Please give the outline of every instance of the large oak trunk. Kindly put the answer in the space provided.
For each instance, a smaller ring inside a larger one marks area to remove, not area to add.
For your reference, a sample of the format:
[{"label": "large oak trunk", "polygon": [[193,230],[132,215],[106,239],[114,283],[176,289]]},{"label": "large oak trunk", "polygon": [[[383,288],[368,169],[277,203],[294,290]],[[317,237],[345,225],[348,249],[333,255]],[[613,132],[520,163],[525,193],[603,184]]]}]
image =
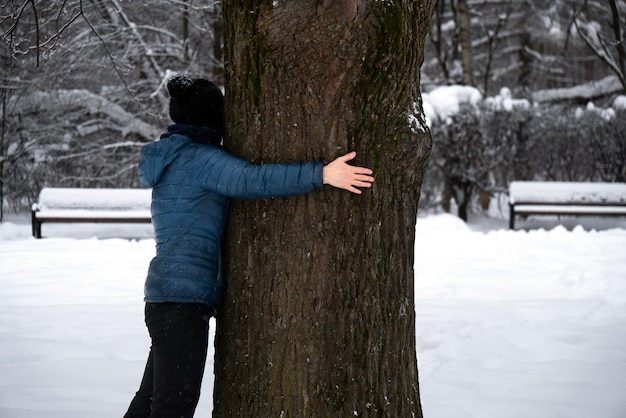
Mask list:
[{"label": "large oak trunk", "polygon": [[226,65],[227,149],[256,163],[315,160],[329,161],[353,149],[359,153],[355,163],[373,168],[377,182],[360,196],[328,187],[305,196],[261,201],[232,201],[227,233],[226,254],[227,293],[217,322],[214,406],[214,417],[276,417],[421,416],[415,346],[413,263],[414,227],[420,188],[430,148],[430,137],[422,117],[418,72],[423,58],[423,44],[435,0],[401,2],[393,1],[223,1],[226,33]]}]

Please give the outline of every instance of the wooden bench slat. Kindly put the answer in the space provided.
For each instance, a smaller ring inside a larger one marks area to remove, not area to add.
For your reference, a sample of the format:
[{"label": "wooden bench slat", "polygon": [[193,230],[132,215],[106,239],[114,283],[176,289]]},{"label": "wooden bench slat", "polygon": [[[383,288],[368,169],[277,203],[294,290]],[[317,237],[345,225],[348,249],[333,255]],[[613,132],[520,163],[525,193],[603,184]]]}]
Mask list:
[{"label": "wooden bench slat", "polygon": [[131,217],[127,218],[115,217],[69,217],[43,217],[41,218],[37,218],[42,224],[43,222],[50,223],[151,223],[151,217]]},{"label": "wooden bench slat", "polygon": [[621,207],[617,206],[565,205],[525,205],[515,205],[515,213],[519,215],[542,214],[551,214],[574,215],[580,214],[587,215],[626,215],[626,206]]},{"label": "wooden bench slat", "polygon": [[35,216],[39,219],[46,221],[50,219],[64,219],[62,218],[71,219],[91,218],[114,219],[142,219],[151,217],[150,211],[139,211],[141,210],[131,211],[126,210],[120,211],[115,211],[109,210],[105,211],[97,210],[59,210],[35,211]]}]

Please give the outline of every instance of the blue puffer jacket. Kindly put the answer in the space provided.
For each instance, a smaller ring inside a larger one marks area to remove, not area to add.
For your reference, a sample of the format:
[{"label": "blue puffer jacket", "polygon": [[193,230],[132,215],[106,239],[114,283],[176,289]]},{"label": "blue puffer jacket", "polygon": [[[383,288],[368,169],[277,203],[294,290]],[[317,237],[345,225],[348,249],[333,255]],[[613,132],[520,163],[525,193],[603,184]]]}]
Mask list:
[{"label": "blue puffer jacket", "polygon": [[145,302],[181,302],[206,304],[217,310],[222,294],[223,282],[221,271],[221,243],[227,215],[228,198],[274,198],[306,193],[323,186],[322,174],[323,164],[319,162],[255,165],[230,155],[219,147],[200,142],[218,134],[211,130],[183,125],[171,125],[161,139],[142,147],[139,169],[140,180],[145,186],[153,188],[151,210],[156,242],[156,255],[150,263],[145,289]]}]

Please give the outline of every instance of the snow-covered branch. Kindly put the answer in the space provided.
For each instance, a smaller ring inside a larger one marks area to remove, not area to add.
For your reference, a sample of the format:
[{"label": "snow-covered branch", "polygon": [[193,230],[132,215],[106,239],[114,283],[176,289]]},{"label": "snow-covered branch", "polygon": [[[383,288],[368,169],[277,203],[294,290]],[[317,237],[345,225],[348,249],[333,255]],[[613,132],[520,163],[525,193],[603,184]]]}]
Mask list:
[{"label": "snow-covered branch", "polygon": [[571,101],[586,102],[597,98],[604,97],[620,92],[623,88],[619,79],[615,76],[608,76],[598,81],[584,84],[568,88],[562,88],[541,90],[535,91],[532,95],[533,101],[539,103],[566,101],[567,100]]},{"label": "snow-covered branch", "polygon": [[[622,90],[626,93],[626,49],[624,45],[624,32],[622,28],[622,20],[620,16],[620,9],[618,8],[615,0],[609,0],[611,15],[611,24],[613,31],[613,39],[606,40],[601,25],[597,22],[592,20],[586,22],[581,17],[581,11],[578,11],[573,17],[573,24],[579,36],[598,58],[604,62],[618,78],[622,86]],[[614,54],[612,48],[616,49]]]},{"label": "snow-covered branch", "polygon": [[[156,127],[145,122],[133,114],[125,110],[121,106],[87,90],[58,90],[47,92],[36,92],[17,101],[15,105],[15,112],[37,112],[60,107],[80,107],[85,109],[85,113],[100,119],[104,118],[109,121],[107,128],[118,130],[123,138],[133,133],[148,141],[152,141],[158,136],[159,131]],[[77,125],[75,126],[80,135],[81,130]],[[81,126],[85,127],[87,122],[84,122]]]},{"label": "snow-covered branch", "polygon": [[604,39],[600,34],[597,25],[592,22],[588,24],[584,24],[578,19],[574,19],[574,24],[580,37],[593,52],[594,54],[604,62],[617,74],[619,78],[623,79],[624,75],[622,74],[618,63],[611,53]]}]

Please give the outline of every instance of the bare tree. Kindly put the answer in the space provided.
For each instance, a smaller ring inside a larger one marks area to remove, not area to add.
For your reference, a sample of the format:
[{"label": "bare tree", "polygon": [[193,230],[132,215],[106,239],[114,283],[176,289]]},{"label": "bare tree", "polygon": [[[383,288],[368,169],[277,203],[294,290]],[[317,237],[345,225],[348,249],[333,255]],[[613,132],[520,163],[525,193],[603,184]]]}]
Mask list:
[{"label": "bare tree", "polygon": [[[626,94],[626,26],[623,19],[626,14],[626,4],[613,0],[608,0],[610,15],[604,4],[586,1],[586,0],[581,2],[573,2],[572,23],[575,27],[579,35],[596,56],[605,63],[618,78],[623,88],[623,93]],[[609,26],[610,30],[604,29],[603,23]],[[581,3],[577,10],[577,3]]]},{"label": "bare tree", "polygon": [[512,12],[513,0],[509,0],[509,2],[501,9],[500,5],[495,5],[496,24],[492,27],[487,28],[483,31],[486,35],[487,46],[486,49],[486,58],[483,73],[483,92],[485,96],[490,95],[491,91],[492,66],[494,62],[495,55],[499,53],[497,46],[501,31],[506,27],[508,20]]},{"label": "bare tree", "polygon": [[139,144],[153,140],[167,122],[167,95],[163,86],[170,73],[181,72],[222,80],[221,34],[212,32],[222,23],[219,3],[194,0],[165,2],[154,0],[132,2],[116,0],[52,0],[48,2],[23,1],[6,3],[0,16],[0,28],[3,65],[1,96],[5,104],[2,108],[3,140],[0,146],[0,160],[4,168],[1,179],[6,200],[25,208],[43,185],[72,186],[137,186],[136,175],[127,175],[137,163]]},{"label": "bare tree", "polygon": [[[435,79],[435,84],[446,84],[454,81],[454,63],[458,55],[458,36],[451,36],[453,31],[446,19],[448,2],[441,0],[437,2],[428,38],[432,47],[432,51],[431,55],[436,63],[437,71],[431,72],[438,75]],[[453,12],[456,9],[452,8]]]},{"label": "bare tree", "polygon": [[[436,65],[427,65],[423,72],[434,79],[436,84],[461,84],[474,86],[477,78],[482,79],[482,86],[487,94],[492,87],[493,80],[511,73],[511,64],[521,48],[522,36],[525,30],[520,22],[531,8],[524,2],[514,2],[510,0],[486,0],[478,1],[456,0],[438,0],[437,6],[428,38],[430,42],[427,54]],[[517,18],[511,25],[509,18],[513,15]]]},{"label": "bare tree", "polygon": [[473,61],[470,11],[467,0],[457,0],[458,4],[460,45],[462,58],[463,79],[464,85],[470,86],[474,86]]},{"label": "bare tree", "polygon": [[413,263],[417,203],[430,146],[430,136],[423,119],[419,87],[425,37],[435,2],[351,1],[256,1],[225,1],[227,137],[226,145],[232,152],[258,163],[330,159],[349,150],[358,150],[358,163],[373,167],[377,179],[374,188],[359,197],[328,189],[295,198],[233,203],[227,233],[227,289],[223,306],[219,314],[216,339],[214,416],[336,417],[356,416],[421,417],[415,347]]}]

